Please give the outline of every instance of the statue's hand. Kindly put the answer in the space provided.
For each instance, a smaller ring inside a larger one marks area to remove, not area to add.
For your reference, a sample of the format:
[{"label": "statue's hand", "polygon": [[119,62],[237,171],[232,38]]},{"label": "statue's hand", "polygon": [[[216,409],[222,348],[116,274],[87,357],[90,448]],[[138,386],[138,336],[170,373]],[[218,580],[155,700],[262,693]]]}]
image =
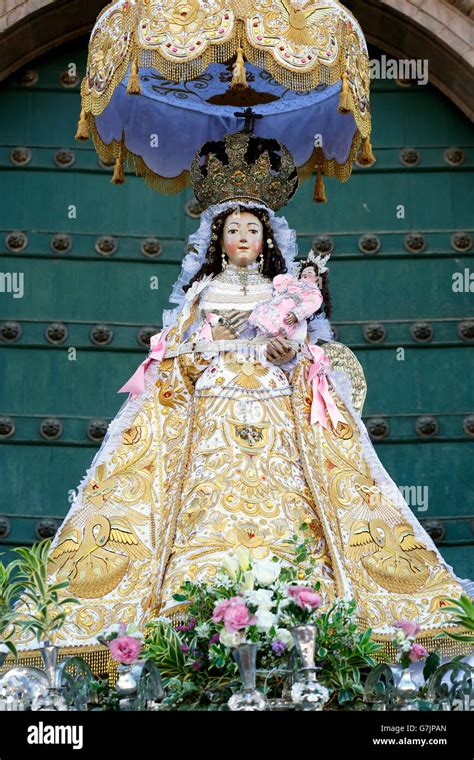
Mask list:
[{"label": "statue's hand", "polygon": [[213,340],[232,340],[238,338],[238,329],[248,320],[248,313],[236,310],[232,310],[227,313],[225,317],[227,324],[217,324],[212,329]]},{"label": "statue's hand", "polygon": [[267,358],[275,364],[280,365],[284,364],[291,360],[296,354],[296,352],[284,338],[276,337],[271,339],[267,345]]}]

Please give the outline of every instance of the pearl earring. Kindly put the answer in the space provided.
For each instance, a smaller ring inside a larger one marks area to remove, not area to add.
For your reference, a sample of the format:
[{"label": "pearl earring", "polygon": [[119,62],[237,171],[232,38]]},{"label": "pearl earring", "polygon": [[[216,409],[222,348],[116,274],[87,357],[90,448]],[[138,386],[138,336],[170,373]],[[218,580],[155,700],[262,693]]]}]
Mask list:
[{"label": "pearl earring", "polygon": [[261,253],[258,258],[258,269],[259,273],[262,273],[263,269],[263,253]]},{"label": "pearl earring", "polygon": [[266,242],[268,247],[270,248],[270,249],[274,247],[274,244],[272,239],[270,238],[268,238]]},{"label": "pearl earring", "polygon": [[222,250],[221,254],[222,262],[222,271],[224,271],[227,267],[228,263],[227,261],[225,252]]}]

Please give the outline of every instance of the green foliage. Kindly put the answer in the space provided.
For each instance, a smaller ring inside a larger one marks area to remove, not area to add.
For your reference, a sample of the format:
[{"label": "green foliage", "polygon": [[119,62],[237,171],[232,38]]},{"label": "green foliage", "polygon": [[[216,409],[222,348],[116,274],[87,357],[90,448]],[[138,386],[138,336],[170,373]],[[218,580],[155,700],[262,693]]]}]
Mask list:
[{"label": "green foliage", "polygon": [[144,643],[146,648],[147,656],[151,658],[159,668],[162,678],[186,678],[185,657],[181,648],[181,640],[172,625],[164,623],[160,621],[151,621],[146,626],[150,631]]},{"label": "green foliage", "polygon": [[365,679],[370,669],[378,664],[373,655],[382,649],[382,645],[371,640],[371,628],[360,634],[355,617],[356,607],[355,599],[348,602],[339,600],[325,613],[321,613],[316,620],[316,658],[322,660],[322,669],[318,676],[319,680],[333,692],[330,702],[343,706],[353,707],[354,702],[362,697]]},{"label": "green foliage", "polygon": [[451,622],[463,627],[471,633],[465,635],[452,633],[446,629],[445,634],[452,639],[468,643],[474,643],[474,602],[466,595],[463,593],[459,599],[447,597],[446,601],[450,602],[450,606],[444,607],[444,611],[453,612],[456,616],[452,618]]},{"label": "green foliage", "polygon": [[0,634],[3,644],[5,644],[13,655],[17,658],[17,651],[15,645],[10,639],[14,632],[14,628],[7,633],[6,631],[11,625],[11,614],[13,605],[21,590],[22,586],[20,582],[15,581],[13,577],[15,569],[14,562],[7,565],[0,561]]},{"label": "green foliage", "polygon": [[60,592],[69,587],[69,580],[51,583],[48,573],[49,554],[51,539],[47,539],[29,548],[25,547],[18,547],[14,550],[20,557],[11,564],[17,572],[17,584],[21,589],[21,607],[18,611],[12,610],[8,615],[8,621],[14,625],[25,631],[33,631],[36,635],[38,641],[53,640],[54,633],[60,629],[66,620],[68,606],[81,603],[77,599],[70,597],[60,597]]}]

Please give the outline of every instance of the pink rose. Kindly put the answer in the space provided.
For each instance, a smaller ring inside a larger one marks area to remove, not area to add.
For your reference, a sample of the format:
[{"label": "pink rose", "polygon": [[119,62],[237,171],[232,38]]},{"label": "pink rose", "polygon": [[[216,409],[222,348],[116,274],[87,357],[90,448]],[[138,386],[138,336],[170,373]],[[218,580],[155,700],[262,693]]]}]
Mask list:
[{"label": "pink rose", "polygon": [[402,630],[406,637],[414,637],[422,630],[418,623],[406,619],[397,620],[394,624],[394,628],[399,628]]},{"label": "pink rose", "polygon": [[411,662],[416,662],[423,659],[428,656],[428,652],[426,648],[419,644],[414,642],[411,647],[410,652],[409,650],[408,656]]},{"label": "pink rose", "polygon": [[140,640],[130,636],[120,636],[110,641],[108,645],[113,659],[122,664],[130,664],[137,660],[141,649],[142,644]]},{"label": "pink rose", "polygon": [[222,600],[215,606],[213,614],[212,619],[215,624],[222,621],[224,617],[224,614],[226,610],[231,604],[242,600],[238,597],[234,597]]},{"label": "pink rose", "polygon": [[316,593],[309,588],[304,586],[288,586],[288,595],[295,603],[303,609],[310,606],[311,610],[316,610],[320,605],[322,600],[320,595]]},{"label": "pink rose", "polygon": [[251,614],[249,610],[244,603],[240,601],[240,602],[229,605],[224,612],[224,626],[228,632],[235,632],[257,622],[257,618]]}]

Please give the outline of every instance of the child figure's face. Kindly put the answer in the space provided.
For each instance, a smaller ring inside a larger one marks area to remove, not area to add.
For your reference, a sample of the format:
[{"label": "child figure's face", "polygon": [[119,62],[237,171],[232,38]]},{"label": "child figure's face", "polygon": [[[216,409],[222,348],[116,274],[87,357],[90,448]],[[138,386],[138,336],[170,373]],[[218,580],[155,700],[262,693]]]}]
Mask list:
[{"label": "child figure's face", "polygon": [[232,263],[240,267],[245,267],[255,262],[261,251],[263,246],[263,226],[261,221],[253,214],[249,212],[240,212],[235,214],[231,214],[226,218],[224,223],[222,245],[225,252]]},{"label": "child figure's face", "polygon": [[313,266],[307,266],[303,271],[301,275],[301,279],[312,283],[315,283],[317,278],[316,272]]}]

